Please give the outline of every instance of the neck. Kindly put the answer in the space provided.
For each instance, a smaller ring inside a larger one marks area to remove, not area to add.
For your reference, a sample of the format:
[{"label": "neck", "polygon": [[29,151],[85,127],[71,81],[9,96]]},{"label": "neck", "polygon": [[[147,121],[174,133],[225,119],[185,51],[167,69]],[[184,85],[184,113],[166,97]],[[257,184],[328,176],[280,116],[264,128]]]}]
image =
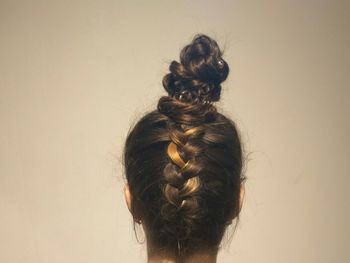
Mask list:
[{"label": "neck", "polygon": [[[217,258],[217,254],[203,253],[199,253],[192,255],[181,262],[182,263],[216,263]],[[175,258],[170,256],[164,255],[165,256],[155,255],[150,255],[149,254],[147,263],[179,263]]]},{"label": "neck", "polygon": [[[148,239],[148,235],[146,234],[147,254],[147,263],[216,263],[217,261],[218,248],[203,250],[196,252],[189,256],[184,259],[180,260],[178,258],[175,254],[170,253],[167,251],[163,249],[159,249],[151,244],[150,240]],[[144,228],[145,232],[145,233],[147,233],[147,229]]]}]

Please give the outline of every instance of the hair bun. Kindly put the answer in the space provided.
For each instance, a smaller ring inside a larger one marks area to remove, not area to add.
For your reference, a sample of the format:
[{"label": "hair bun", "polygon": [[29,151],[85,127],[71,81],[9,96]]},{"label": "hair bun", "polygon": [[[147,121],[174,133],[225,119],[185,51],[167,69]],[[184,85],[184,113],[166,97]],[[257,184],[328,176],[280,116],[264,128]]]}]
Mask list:
[{"label": "hair bun", "polygon": [[170,73],[164,76],[163,81],[163,85],[169,96],[173,96],[182,101],[189,102],[206,102],[217,101],[220,99],[221,87],[221,83],[227,78],[229,71],[228,65],[222,57],[222,53],[216,41],[209,37],[203,34],[197,34],[189,45],[187,45],[180,51],[180,63],[176,61],[172,61],[169,67]]}]

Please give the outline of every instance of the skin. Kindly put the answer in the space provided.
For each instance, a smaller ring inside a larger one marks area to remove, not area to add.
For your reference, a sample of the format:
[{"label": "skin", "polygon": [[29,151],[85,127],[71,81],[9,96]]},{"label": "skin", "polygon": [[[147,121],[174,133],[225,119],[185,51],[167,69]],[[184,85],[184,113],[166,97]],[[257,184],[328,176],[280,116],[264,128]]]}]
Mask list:
[{"label": "skin", "polygon": [[[216,263],[217,261],[217,253],[215,254],[203,252],[194,255],[184,262],[185,263]],[[148,252],[151,250],[148,243],[147,242],[147,246],[148,256],[147,263],[176,263],[176,260],[171,257],[171,255],[155,255]],[[131,195],[129,187],[127,183],[126,183],[124,187],[124,195],[127,206],[131,214],[132,195]],[[245,187],[244,183],[241,184],[240,193],[240,210],[241,210],[245,194]],[[142,219],[140,218],[136,215],[132,215],[134,219],[137,223],[142,224]],[[147,238],[147,231],[144,225],[142,225],[143,228]]]}]

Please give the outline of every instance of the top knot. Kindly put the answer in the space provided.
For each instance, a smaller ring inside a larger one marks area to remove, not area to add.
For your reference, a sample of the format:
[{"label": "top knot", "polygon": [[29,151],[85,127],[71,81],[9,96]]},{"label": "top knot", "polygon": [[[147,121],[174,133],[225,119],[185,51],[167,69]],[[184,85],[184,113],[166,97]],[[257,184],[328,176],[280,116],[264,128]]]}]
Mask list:
[{"label": "top knot", "polygon": [[193,103],[206,103],[220,100],[221,88],[221,83],[227,78],[229,71],[228,65],[222,57],[222,53],[216,41],[209,37],[203,34],[197,34],[190,44],[186,45],[180,52],[180,63],[176,61],[172,61],[169,67],[170,73],[164,76],[163,81],[163,85],[168,94],[173,97],[184,102]]}]

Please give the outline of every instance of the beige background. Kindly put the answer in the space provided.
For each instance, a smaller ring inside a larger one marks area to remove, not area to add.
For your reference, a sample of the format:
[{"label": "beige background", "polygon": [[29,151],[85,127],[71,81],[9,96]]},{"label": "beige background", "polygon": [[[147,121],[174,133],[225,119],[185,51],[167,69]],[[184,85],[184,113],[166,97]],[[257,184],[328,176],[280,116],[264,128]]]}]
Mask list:
[{"label": "beige background", "polygon": [[96,0],[92,1],[8,1],[0,0],[0,262],[52,263],[59,262],[89,263],[114,262],[146,262],[145,246],[137,243],[122,195],[123,180],[120,159],[124,140],[129,126],[147,110],[154,109],[159,96],[163,95],[161,80],[170,61],[178,58],[180,49],[191,40],[195,33],[202,32],[216,38],[225,51],[225,57],[231,68],[230,76],[223,86],[222,100],[217,107],[236,120],[242,133],[247,152],[251,152],[247,166],[247,191],[241,221],[231,243],[219,253],[219,262],[301,263],[350,262],[349,159],[349,20],[349,1],[139,1]]}]

